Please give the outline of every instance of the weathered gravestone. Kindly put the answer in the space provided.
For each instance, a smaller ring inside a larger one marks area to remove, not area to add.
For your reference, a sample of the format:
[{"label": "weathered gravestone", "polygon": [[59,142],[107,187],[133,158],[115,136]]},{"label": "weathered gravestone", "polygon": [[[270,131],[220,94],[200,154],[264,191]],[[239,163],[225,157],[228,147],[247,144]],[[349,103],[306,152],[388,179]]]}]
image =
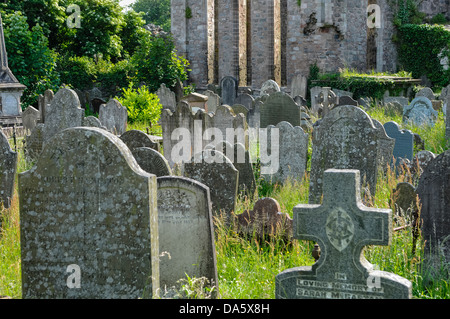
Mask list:
[{"label": "weathered gravestone", "polygon": [[238,232],[244,235],[255,235],[259,238],[263,238],[267,236],[279,235],[289,240],[292,236],[292,231],[293,221],[287,213],[282,213],[278,201],[272,198],[267,197],[258,200],[255,204],[253,210],[245,210],[244,213],[237,215],[236,217],[238,225]]},{"label": "weathered gravestone", "polygon": [[22,113],[22,124],[25,130],[26,134],[29,134],[34,128],[40,120],[40,112],[32,106],[28,106]]},{"label": "weathered gravestone", "polygon": [[41,114],[41,123],[45,123],[45,119],[46,109],[49,104],[51,104],[52,101],[54,97],[54,92],[51,90],[49,89],[45,91],[43,95],[39,95],[38,102],[38,108]]},{"label": "weathered gravestone", "polygon": [[115,99],[111,99],[107,104],[101,104],[99,112],[99,119],[101,123],[105,126],[107,130],[116,135],[120,135],[126,132],[128,115],[127,110],[124,106],[122,106],[120,102]]},{"label": "weathered gravestone", "polygon": [[47,145],[33,168],[19,175],[20,221],[22,273],[22,289],[24,298],[142,298],[156,296],[159,288],[159,255],[156,176],[144,172],[138,165],[126,145],[114,135],[98,128],[71,128],[58,133]]},{"label": "weathered gravestone", "polygon": [[14,191],[15,178],[15,174],[17,169],[18,158],[18,154],[12,150],[9,143],[7,138],[4,133],[0,129],[0,204],[2,203],[5,208],[9,208],[10,206]]},{"label": "weathered gravestone", "polygon": [[129,130],[120,135],[120,139],[126,144],[131,151],[132,151],[137,148],[144,147],[152,148],[153,149],[157,151],[159,151],[160,150],[159,143],[152,140],[152,138],[147,134],[139,130]]},{"label": "weathered gravestone", "polygon": [[[448,110],[447,108],[445,124],[446,126],[446,131],[445,135],[448,141],[450,142],[450,107],[449,109],[450,101],[450,92],[449,93],[447,99],[447,103],[446,103]],[[449,92],[450,90],[450,88],[449,87]]]},{"label": "weathered gravestone", "polygon": [[24,152],[26,157],[28,161],[32,161],[36,160],[41,153],[44,141],[44,133],[45,125],[42,123],[38,123],[35,127],[30,133],[30,135],[25,136],[24,141]]},{"label": "weathered gravestone", "polygon": [[343,105],[348,105],[359,106],[358,101],[355,100],[349,96],[345,95],[339,97],[339,101],[338,106]]},{"label": "weathered gravestone", "polygon": [[427,87],[425,87],[418,91],[415,96],[416,98],[419,97],[425,97],[431,101],[435,100],[435,95],[431,88]]},{"label": "weathered gravestone", "polygon": [[226,222],[229,222],[231,214],[235,209],[239,180],[239,172],[228,158],[222,153],[215,150],[207,149],[205,151],[195,154],[191,162],[184,164],[184,173],[186,177],[196,180],[204,184],[210,188],[210,192],[212,204],[213,215],[218,216],[223,216]]},{"label": "weathered gravestone", "polygon": [[[308,151],[309,137],[300,126],[292,126],[289,122],[283,121],[274,126],[270,124],[267,128],[267,140],[268,150],[272,151],[274,148],[278,148],[279,158],[279,167],[277,171],[271,174],[262,174],[264,179],[271,180],[273,183],[278,182],[284,183],[288,179],[300,181],[303,179],[307,165],[307,155]],[[278,140],[272,141],[271,133],[274,129],[278,129]]]},{"label": "weathered gravestone", "polygon": [[243,105],[247,110],[251,110],[253,107],[254,102],[255,100],[250,94],[246,93],[242,93],[235,99],[234,104],[236,104]]},{"label": "weathered gravestone", "polygon": [[439,97],[439,100],[442,101],[443,105],[443,107],[442,107],[444,115],[447,115],[447,108],[449,104],[450,98],[450,83],[449,85],[442,89],[441,93]]},{"label": "weathered gravestone", "polygon": [[83,121],[82,126],[87,127],[94,127],[99,128],[106,129],[102,124],[98,118],[94,116],[86,116],[88,117],[84,117]]},{"label": "weathered gravestone", "polygon": [[266,101],[261,105],[260,112],[260,127],[265,128],[270,125],[276,125],[283,121],[289,122],[293,126],[300,126],[301,122],[301,107],[287,94],[283,92],[276,92],[269,95]]},{"label": "weathered gravestone", "polygon": [[81,108],[79,99],[74,90],[63,88],[62,87],[54,96],[50,104],[45,105],[45,112],[44,145],[57,133],[67,128],[82,126],[84,115],[84,109]]},{"label": "weathered gravestone", "polygon": [[384,128],[388,136],[395,139],[395,143],[393,153],[393,157],[397,162],[399,158],[405,158],[411,160],[413,159],[414,143],[414,135],[411,131],[407,130],[401,130],[399,126],[396,122],[391,121],[384,124]]},{"label": "weathered gravestone", "polygon": [[262,84],[260,92],[260,95],[269,95],[276,92],[280,92],[281,91],[279,85],[273,80],[267,80]]},{"label": "weathered gravestone", "polygon": [[306,298],[333,299],[408,299],[412,297],[412,286],[411,282],[395,274],[376,270],[365,258],[363,254],[364,247],[368,245],[390,245],[392,233],[392,210],[369,208],[364,206],[361,201],[360,192],[360,176],[358,170],[338,170],[332,169],[326,171],[324,175],[324,199],[322,205],[297,205],[294,209],[294,218],[293,233],[295,238],[302,240],[309,240],[317,242],[320,246],[321,254],[319,260],[311,266],[304,266],[286,270],[276,276],[276,299],[302,299]]},{"label": "weathered gravestone", "polygon": [[393,189],[391,196],[394,208],[394,217],[400,217],[404,218],[408,222],[413,222],[418,212],[417,203],[417,195],[415,187],[411,184],[407,182],[402,182],[397,184],[396,188]]},{"label": "weathered gravestone", "polygon": [[290,94],[292,97],[299,96],[306,97],[307,91],[307,77],[301,74],[297,74],[292,78],[291,83],[291,89]]},{"label": "weathered gravestone", "polygon": [[437,119],[438,113],[435,109],[434,111],[431,101],[425,97],[417,97],[409,105],[404,108],[403,117],[403,122],[410,122],[418,126],[425,125],[434,125]]},{"label": "weathered gravestone", "polygon": [[256,188],[256,182],[250,157],[249,151],[245,149],[244,145],[240,143],[232,144],[226,141],[223,141],[218,143],[214,149],[222,153],[232,162],[234,166],[239,172],[239,179],[238,194],[246,194],[250,196],[254,195]]},{"label": "weathered gravestone", "polygon": [[231,105],[233,105],[236,97],[237,97],[238,87],[238,80],[235,78],[231,76],[226,76],[221,80],[220,84],[221,92],[222,104]]},{"label": "weathered gravestone", "polygon": [[158,187],[158,214],[160,251],[163,255],[160,262],[160,277],[162,289],[175,287],[179,288],[181,284],[177,281],[183,279],[205,277],[209,282],[208,287],[216,286],[215,292],[218,292],[218,285],[213,223],[209,188],[203,184],[191,179],[180,177],[158,177],[157,181]]},{"label": "weathered gravestone", "polygon": [[342,169],[356,169],[361,170],[362,182],[365,186],[366,193],[368,192],[373,195],[376,189],[376,185],[378,173],[385,169],[384,163],[388,162],[392,156],[392,152],[394,145],[394,140],[388,137],[385,132],[382,125],[373,121],[368,114],[358,107],[352,106],[339,106],[330,111],[321,121],[319,126],[315,128],[312,139],[313,147],[311,162],[310,186],[309,203],[319,204],[322,194],[323,175],[324,171],[331,168]]},{"label": "weathered gravestone", "polygon": [[168,176],[172,175],[172,171],[167,160],[165,159],[163,155],[156,150],[148,147],[140,147],[134,148],[131,151],[138,164],[145,172],[156,175],[157,177],[164,176]]},{"label": "weathered gravestone", "polygon": [[425,277],[432,278],[438,276],[440,270],[446,271],[447,278],[450,267],[450,243],[448,239],[450,234],[450,150],[447,150],[430,162],[420,177],[417,189],[417,193],[419,197],[421,208],[420,216],[422,237],[425,242],[423,271]]},{"label": "weathered gravestone", "polygon": [[162,83],[156,93],[159,99],[163,109],[168,109],[172,111],[172,113],[175,109],[176,105],[176,97],[174,92],[172,92],[169,88],[168,89],[164,83]]},{"label": "weathered gravestone", "polygon": [[203,94],[208,97],[207,104],[207,108],[208,112],[216,112],[217,108],[221,103],[220,102],[220,96],[214,92],[209,90],[206,90]]}]

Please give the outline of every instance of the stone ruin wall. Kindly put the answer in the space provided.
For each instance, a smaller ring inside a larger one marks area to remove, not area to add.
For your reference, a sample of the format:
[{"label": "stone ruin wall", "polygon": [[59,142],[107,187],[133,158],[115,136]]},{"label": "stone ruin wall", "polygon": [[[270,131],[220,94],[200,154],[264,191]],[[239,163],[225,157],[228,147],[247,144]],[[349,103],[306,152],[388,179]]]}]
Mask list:
[{"label": "stone ruin wall", "polygon": [[[297,0],[172,0],[172,31],[179,54],[185,56],[191,63],[190,79],[199,88],[204,88],[210,83],[218,84],[223,76],[232,76],[238,79],[240,86],[248,86],[258,89],[267,79],[272,79],[282,86],[289,86],[291,79],[298,73],[308,76],[310,65],[316,63],[323,72],[335,72],[340,68],[347,67],[363,71],[374,69],[380,71],[397,72],[397,53],[392,38],[395,29],[393,23],[394,10],[391,6],[391,0],[302,0],[300,7]],[[449,14],[450,0],[431,0],[422,2],[420,9],[431,16],[441,12]],[[367,15],[366,11],[368,4],[378,4],[381,9],[381,28],[371,29],[367,27]],[[193,16],[187,17],[185,11],[189,8]]]}]

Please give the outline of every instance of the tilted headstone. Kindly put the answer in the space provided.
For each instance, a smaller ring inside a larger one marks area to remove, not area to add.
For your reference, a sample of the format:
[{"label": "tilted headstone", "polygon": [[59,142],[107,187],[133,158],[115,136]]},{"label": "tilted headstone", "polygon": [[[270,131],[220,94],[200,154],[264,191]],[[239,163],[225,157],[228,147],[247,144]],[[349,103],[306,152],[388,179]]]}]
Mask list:
[{"label": "tilted headstone", "polygon": [[279,85],[273,80],[267,80],[262,84],[260,92],[260,95],[264,95],[268,94],[269,95],[276,92],[280,92],[281,91]]},{"label": "tilted headstone", "polygon": [[122,106],[120,102],[115,99],[112,99],[106,104],[101,105],[99,112],[99,119],[101,123],[105,126],[108,131],[116,135],[120,135],[126,132],[128,115],[126,107]]},{"label": "tilted headstone", "polygon": [[421,207],[420,217],[421,223],[421,232],[422,238],[425,243],[423,260],[424,264],[423,270],[425,278],[433,277],[438,278],[440,270],[444,270],[448,277],[448,272],[450,265],[450,243],[448,240],[450,233],[450,216],[449,212],[450,202],[450,150],[447,150],[430,162],[420,177],[417,189]]},{"label": "tilted headstone", "polygon": [[14,192],[15,176],[17,170],[18,158],[18,154],[12,150],[7,138],[4,133],[0,129],[0,153],[1,151],[0,160],[0,203],[6,208],[10,207]]},{"label": "tilted headstone", "polygon": [[40,112],[32,106],[28,106],[22,113],[22,123],[24,128],[26,132],[26,134],[29,134],[34,128],[40,120]]},{"label": "tilted headstone", "polygon": [[215,292],[218,291],[218,283],[213,224],[209,188],[203,184],[191,179],[180,177],[158,177],[157,181],[158,187],[158,214],[160,251],[162,255],[160,263],[160,277],[162,289],[175,287],[179,289],[180,285],[179,280],[189,278],[200,278],[205,277],[209,282],[208,287],[216,286]]},{"label": "tilted headstone", "polygon": [[238,80],[235,78],[231,76],[226,76],[221,80],[220,84],[221,92],[222,104],[231,105],[233,105],[236,97],[237,97],[238,84]]},{"label": "tilted headstone", "polygon": [[270,125],[276,125],[281,122],[284,121],[291,123],[292,126],[300,126],[301,122],[301,108],[288,94],[281,92],[277,92],[270,94],[266,101],[261,105],[260,114],[260,127],[265,128]]},{"label": "tilted headstone", "polygon": [[293,221],[287,213],[282,213],[278,201],[272,198],[267,197],[258,200],[255,204],[253,210],[245,210],[244,213],[237,215],[236,217],[238,224],[238,232],[245,235],[255,235],[260,238],[263,238],[268,235],[278,235],[288,239],[292,238],[292,231]]},{"label": "tilted headstone", "polygon": [[172,111],[172,112],[175,111],[176,103],[176,97],[174,92],[172,92],[169,88],[168,89],[164,83],[162,83],[156,93],[159,99],[163,109],[168,109]]},{"label": "tilted headstone", "polygon": [[358,170],[338,170],[332,169],[326,171],[324,175],[324,197],[322,205],[298,205],[293,209],[294,221],[293,232],[295,238],[301,240],[309,240],[317,242],[321,251],[320,257],[316,263],[311,266],[303,266],[286,270],[276,276],[276,289],[275,298],[280,299],[305,299],[309,298],[334,299],[412,299],[412,286],[411,282],[395,274],[377,270],[365,258],[362,252],[365,246],[372,245],[389,246],[392,235],[392,211],[387,209],[378,209],[365,207],[361,201],[360,192],[360,175]]},{"label": "tilted headstone", "polygon": [[144,147],[152,148],[153,149],[157,151],[159,151],[159,143],[152,140],[152,138],[147,134],[146,133],[139,130],[129,130],[120,135],[120,139],[126,144],[131,151],[132,151],[137,148]]},{"label": "tilted headstone", "polygon": [[[307,155],[308,151],[309,137],[300,126],[293,126],[284,120],[275,126],[271,125],[267,127],[268,133],[267,143],[269,151],[273,152],[274,148],[278,148],[279,156],[279,167],[277,171],[271,174],[263,175],[265,180],[269,180],[273,183],[278,182],[284,183],[287,179],[300,181],[303,179],[307,165]],[[271,132],[276,129],[278,130],[278,139],[273,144]]]},{"label": "tilted headstone", "polygon": [[378,173],[383,169],[384,163],[390,161],[394,144],[394,140],[387,137],[385,132],[381,123],[375,124],[367,113],[358,107],[352,106],[339,106],[330,111],[321,121],[319,126],[315,127],[312,138],[312,150],[310,184],[309,204],[318,204],[322,195],[322,189],[323,175],[324,171],[331,168],[342,169],[357,169],[361,171],[362,181],[373,196],[376,185]]},{"label": "tilted headstone", "polygon": [[62,88],[56,93],[51,101],[51,103],[46,105],[46,109],[44,133],[44,145],[57,133],[67,128],[82,126],[84,115],[84,109],[80,108],[80,103],[77,95],[72,89]]},{"label": "tilted headstone", "polygon": [[203,94],[208,97],[207,104],[207,108],[208,112],[216,112],[217,108],[221,103],[220,102],[220,96],[214,92],[209,90],[206,90]]},{"label": "tilted headstone", "polygon": [[291,83],[291,89],[290,94],[292,97],[299,96],[306,97],[307,91],[307,77],[301,74],[297,74],[292,78]]},{"label": "tilted headstone", "polygon": [[157,177],[164,176],[168,176],[172,175],[172,171],[167,160],[165,159],[163,155],[156,150],[148,147],[139,147],[131,149],[132,153],[138,164],[145,172],[156,175]]},{"label": "tilted headstone", "polygon": [[144,172],[138,165],[126,145],[114,135],[100,128],[69,128],[54,136],[44,149],[35,166],[19,176],[22,284],[23,298],[75,298],[134,299],[156,296],[159,289],[159,254],[156,176]]},{"label": "tilted headstone", "polygon": [[186,177],[196,180],[204,184],[210,188],[210,192],[212,204],[213,215],[218,216],[223,216],[229,223],[231,214],[235,209],[239,180],[239,173],[232,163],[223,153],[213,150],[206,150],[202,152],[195,154],[191,162],[184,164],[184,173]]},{"label": "tilted headstone", "polygon": [[387,135],[395,140],[395,144],[393,152],[393,156],[396,160],[399,158],[406,158],[411,161],[413,159],[414,143],[414,136],[412,132],[408,130],[401,130],[399,126],[396,122],[391,121],[384,124],[384,127]]},{"label": "tilted headstone", "polygon": [[432,125],[436,122],[438,115],[438,111],[434,110],[431,102],[428,98],[424,97],[417,97],[409,105],[404,108],[403,117],[403,122],[411,122],[417,126],[428,125]]}]

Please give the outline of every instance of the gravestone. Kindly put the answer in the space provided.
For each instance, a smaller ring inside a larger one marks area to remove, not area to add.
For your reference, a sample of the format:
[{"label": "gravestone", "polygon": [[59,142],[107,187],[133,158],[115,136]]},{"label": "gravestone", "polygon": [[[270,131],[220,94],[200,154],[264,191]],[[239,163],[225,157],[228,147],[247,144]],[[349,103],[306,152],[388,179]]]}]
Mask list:
[{"label": "gravestone", "polygon": [[387,135],[395,140],[395,144],[393,152],[393,156],[396,161],[400,158],[405,158],[411,160],[413,159],[414,143],[414,135],[411,131],[407,130],[401,130],[399,126],[396,122],[391,121],[384,124],[384,128]]},{"label": "gravestone", "polygon": [[250,197],[254,195],[256,188],[256,182],[250,157],[249,151],[245,149],[244,145],[240,143],[232,144],[226,141],[223,141],[218,143],[214,149],[222,153],[232,162],[234,166],[239,172],[239,179],[238,194],[245,194],[250,196]]},{"label": "gravestone", "polygon": [[410,122],[418,126],[427,125],[431,125],[433,126],[437,119],[438,113],[435,109],[434,111],[431,101],[425,97],[417,97],[409,105],[404,108],[403,117],[403,122]]},{"label": "gravestone", "polygon": [[203,94],[208,97],[207,104],[207,108],[208,112],[212,112],[215,113],[217,109],[217,107],[221,104],[220,101],[220,96],[214,92],[209,90],[206,90]]},{"label": "gravestone", "polygon": [[194,92],[182,97],[181,101],[187,102],[191,107],[194,113],[199,109],[203,109],[207,111],[209,111],[207,107],[208,96]]},{"label": "gravestone", "polygon": [[290,94],[292,97],[299,96],[306,97],[307,91],[307,77],[301,74],[297,74],[292,78],[291,83],[291,87]]},{"label": "gravestone", "polygon": [[[6,208],[10,207],[14,192],[15,176],[17,170],[18,158],[18,154],[12,150],[7,138],[4,133],[0,129],[0,153],[1,151],[0,160],[0,203]],[[1,228],[1,221],[0,226]]]},{"label": "gravestone", "polygon": [[236,104],[243,105],[247,110],[251,110],[253,107],[254,102],[255,100],[250,94],[246,93],[242,93],[235,99],[234,104]]},{"label": "gravestone", "polygon": [[238,86],[238,80],[235,78],[231,76],[226,76],[221,80],[220,84],[221,92],[222,104],[231,105],[233,105],[235,100],[237,96]]},{"label": "gravestone", "polygon": [[98,118],[94,116],[88,116],[83,119],[83,121],[82,126],[87,127],[95,127],[99,128],[106,129],[102,124]]},{"label": "gravestone", "polygon": [[22,124],[25,130],[25,133],[28,134],[31,132],[40,120],[40,112],[32,106],[28,106],[22,113]]},{"label": "gravestone", "polygon": [[245,210],[243,213],[236,216],[239,234],[248,235],[255,235],[259,238],[263,238],[268,235],[270,236],[277,235],[289,239],[292,237],[292,231],[293,221],[287,213],[282,213],[278,201],[272,198],[266,197],[258,200],[255,204],[253,210]]},{"label": "gravestone", "polygon": [[156,93],[159,99],[163,109],[168,109],[172,111],[172,113],[175,109],[176,105],[176,97],[174,92],[172,92],[169,88],[168,89],[164,83],[162,83]]},{"label": "gravestone", "polygon": [[450,83],[449,85],[442,89],[441,93],[439,97],[439,100],[442,101],[443,105],[443,107],[442,107],[444,115],[447,115],[447,108],[449,104],[450,94]]},{"label": "gravestone", "polygon": [[335,94],[336,96],[340,98],[341,97],[347,96],[351,98],[353,98],[353,92],[344,90],[336,89],[337,88],[332,88],[332,90]]},{"label": "gravestone", "polygon": [[49,105],[50,105],[54,97],[54,92],[51,90],[49,89],[43,92],[45,93],[43,94],[42,99],[39,99],[39,110],[41,114],[41,123],[45,123],[46,122],[45,120],[46,110],[48,106]]},{"label": "gravestone", "polygon": [[161,257],[160,266],[161,289],[174,287],[179,288],[180,284],[176,282],[181,279],[204,277],[209,280],[209,287],[216,286],[215,292],[218,291],[218,283],[214,237],[214,232],[211,208],[211,201],[208,187],[194,180],[182,177],[158,177],[157,181],[158,187],[158,211],[159,233],[160,252],[168,255]]},{"label": "gravestone", "polygon": [[429,87],[425,87],[418,91],[415,96],[416,98],[419,97],[425,97],[431,101],[435,100],[436,98],[434,92]]},{"label": "gravestone", "polygon": [[339,101],[338,106],[343,105],[348,105],[359,106],[358,102],[349,96],[345,95],[339,97]]},{"label": "gravestone", "polygon": [[[232,143],[240,143],[244,144],[247,150],[249,144],[248,137],[248,126],[245,115],[241,113],[236,114],[230,106],[226,105],[220,105],[213,116],[206,116],[204,126],[206,129],[210,128],[214,130],[218,130],[217,134],[221,133],[222,139],[218,136],[215,136],[216,140],[216,144],[222,140],[226,140]],[[230,133],[234,133],[234,138],[230,136],[229,137]],[[227,129],[229,133],[227,137],[227,135]]]},{"label": "gravestone", "polygon": [[321,121],[319,125],[314,129],[312,139],[312,150],[309,203],[314,204],[318,204],[322,195],[322,189],[323,175],[324,171],[331,168],[342,169],[357,169],[361,171],[362,181],[366,187],[363,188],[373,194],[376,187],[378,173],[384,169],[384,163],[390,161],[394,144],[394,140],[387,137],[382,125],[373,121],[367,113],[358,107],[352,106],[340,106],[330,111]]},{"label": "gravestone", "polygon": [[409,99],[405,97],[401,96],[394,97],[390,96],[386,97],[383,97],[383,100],[384,104],[396,102],[400,104],[402,107],[402,113],[404,107],[408,106],[409,102]]},{"label": "gravestone", "polygon": [[384,114],[391,117],[398,116],[402,116],[403,114],[403,107],[400,103],[393,101],[395,102],[389,102],[384,104],[383,106],[384,110]]},{"label": "gravestone", "polygon": [[439,272],[444,269],[448,280],[448,275],[450,259],[450,243],[448,240],[450,233],[450,217],[449,213],[450,201],[450,150],[447,150],[430,162],[420,177],[417,189],[417,193],[420,200],[421,210],[420,215],[421,225],[420,225],[422,237],[425,243],[424,252],[424,262],[423,267],[424,277],[430,278],[434,277],[438,279]]},{"label": "gravestone", "polygon": [[322,87],[316,86],[310,89],[311,105],[311,111],[316,117],[319,113],[320,108],[321,110],[321,105],[319,102],[319,96],[322,91]]},{"label": "gravestone", "polygon": [[417,203],[416,199],[417,195],[415,187],[411,184],[407,182],[401,182],[393,189],[392,194],[392,200],[394,208],[394,217],[398,217],[397,216],[405,218],[408,222],[412,222],[413,218],[418,213]]},{"label": "gravestone", "polygon": [[209,187],[211,198],[213,215],[218,216],[223,216],[226,222],[229,222],[231,214],[235,209],[239,180],[239,172],[228,158],[223,153],[210,149],[199,153],[195,154],[191,162],[184,164],[184,173],[186,177],[193,179],[202,183]]},{"label": "gravestone", "polygon": [[[262,174],[266,180],[273,182],[285,183],[287,179],[300,181],[303,179],[307,165],[307,155],[308,151],[309,137],[300,126],[293,126],[284,120],[275,126],[271,125],[267,127],[268,133],[267,143],[268,145],[268,149],[273,152],[274,148],[278,148],[279,156],[279,167],[277,171],[271,174]],[[274,129],[278,129],[278,140],[272,141],[271,133]]]},{"label": "gravestone", "polygon": [[99,115],[99,119],[103,126],[105,126],[108,131],[116,135],[120,135],[126,132],[127,122],[128,117],[127,110],[120,102],[115,99],[111,99],[108,103],[100,106]]},{"label": "gravestone", "polygon": [[276,92],[280,92],[281,91],[279,85],[273,80],[267,80],[262,84],[260,92],[260,95],[269,95]]},{"label": "gravestone", "polygon": [[26,159],[31,162],[37,159],[41,152],[43,147],[44,139],[44,129],[45,125],[42,123],[38,123],[35,127],[30,133],[30,135],[25,136],[24,141],[24,151]]},{"label": "gravestone", "polygon": [[295,103],[295,101],[287,94],[283,92],[276,92],[269,95],[266,101],[261,105],[260,112],[260,127],[265,128],[270,125],[276,125],[283,121],[289,122],[293,126],[300,126],[301,122],[301,107]]},{"label": "gravestone", "polygon": [[61,88],[54,96],[50,103],[45,106],[46,115],[45,116],[44,139],[44,145],[57,133],[67,128],[82,126],[84,115],[84,109],[80,108],[80,103],[77,94],[72,89]]},{"label": "gravestone", "polygon": [[360,175],[358,170],[342,170],[330,169],[324,173],[324,197],[322,205],[298,205],[293,209],[294,218],[293,233],[295,238],[301,240],[308,240],[317,242],[321,251],[320,257],[316,263],[311,266],[302,266],[286,270],[276,276],[276,289],[275,298],[280,299],[307,299],[311,298],[332,299],[412,299],[412,286],[411,282],[395,274],[377,270],[365,258],[362,251],[366,245],[389,245],[392,235],[392,210],[365,207],[361,201],[360,192]]},{"label": "gravestone", "polygon": [[20,222],[23,298],[53,299],[70,298],[134,299],[156,296],[159,289],[159,254],[156,176],[144,172],[137,164],[128,148],[119,138],[102,129],[78,127],[67,129],[54,136],[44,149],[35,166],[19,176]]},{"label": "gravestone", "polygon": [[156,150],[148,147],[139,147],[131,149],[131,150],[134,157],[139,166],[146,172],[150,174],[156,175],[157,177],[164,176],[168,176],[172,175],[172,171],[167,160],[165,159],[163,155]]},{"label": "gravestone", "polygon": [[159,143],[152,140],[152,138],[147,134],[146,133],[139,130],[129,130],[120,135],[120,139],[126,144],[131,151],[132,151],[137,148],[144,147],[152,148],[153,149],[159,152],[160,150]]}]

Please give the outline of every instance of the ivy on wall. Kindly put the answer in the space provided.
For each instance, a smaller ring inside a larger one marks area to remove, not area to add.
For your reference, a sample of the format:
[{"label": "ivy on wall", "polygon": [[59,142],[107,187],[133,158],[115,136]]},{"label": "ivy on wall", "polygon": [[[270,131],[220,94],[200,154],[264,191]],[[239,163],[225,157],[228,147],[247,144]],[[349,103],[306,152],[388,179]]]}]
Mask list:
[{"label": "ivy on wall", "polygon": [[398,27],[398,44],[399,62],[402,68],[412,73],[413,77],[417,78],[426,75],[428,79],[432,82],[434,86],[442,87],[450,84],[450,68],[445,69],[442,62],[447,56],[448,62],[450,59],[450,31],[446,29],[441,25],[433,25],[423,24],[419,25],[413,24],[406,24]]}]

